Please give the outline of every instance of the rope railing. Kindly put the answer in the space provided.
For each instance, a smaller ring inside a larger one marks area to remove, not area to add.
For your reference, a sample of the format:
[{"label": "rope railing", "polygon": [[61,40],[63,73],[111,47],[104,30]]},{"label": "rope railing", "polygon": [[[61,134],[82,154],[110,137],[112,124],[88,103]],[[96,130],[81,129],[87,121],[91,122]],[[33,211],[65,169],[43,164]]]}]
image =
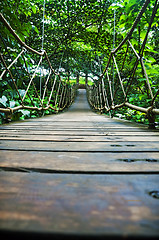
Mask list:
[{"label": "rope railing", "polygon": [[[146,114],[149,121],[149,128],[155,128],[155,116],[159,114],[159,105],[157,100],[159,99],[159,89],[156,89],[157,85],[156,83],[155,90],[153,81],[150,81],[147,73],[144,61],[143,55],[148,37],[156,12],[158,8],[157,0],[156,1],[153,8],[151,18],[147,30],[141,46],[138,52],[132,44],[133,34],[150,1],[147,0],[143,5],[132,27],[127,35],[118,46],[117,48],[112,50],[109,57],[108,62],[105,68],[103,73],[96,84],[92,86],[87,86],[87,92],[88,100],[91,106],[96,110],[110,112],[113,110],[125,107],[141,112]],[[131,63],[131,61],[134,61],[132,69],[126,70],[126,62]],[[142,99],[139,101],[143,92],[147,94],[146,99]],[[136,98],[136,103],[132,103],[132,96]],[[137,104],[140,102],[140,106]],[[111,70],[114,69],[114,72]]]},{"label": "rope railing", "polygon": [[1,46],[0,51],[1,67],[0,78],[2,89],[1,93],[0,112],[5,114],[7,119],[9,120],[14,112],[19,110],[42,111],[51,109],[56,112],[61,111],[65,108],[70,106],[74,100],[76,93],[76,84],[72,85],[67,82],[62,80],[60,74],[55,72],[52,66],[49,58],[45,50],[42,50],[39,52],[33,49],[24,43],[14,31],[3,16],[4,15],[0,14],[0,20],[4,26],[8,29],[16,43],[16,48],[10,50],[9,44],[7,44],[7,37],[3,35],[0,35],[0,40]]}]

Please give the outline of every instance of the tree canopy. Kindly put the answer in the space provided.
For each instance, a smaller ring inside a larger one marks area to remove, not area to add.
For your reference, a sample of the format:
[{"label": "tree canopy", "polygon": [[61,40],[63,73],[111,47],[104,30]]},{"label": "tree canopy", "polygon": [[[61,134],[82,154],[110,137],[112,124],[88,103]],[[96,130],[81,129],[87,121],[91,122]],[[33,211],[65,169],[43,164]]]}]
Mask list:
[{"label": "tree canopy", "polygon": [[[120,43],[129,31],[145,0],[123,0],[119,1],[113,0],[29,0],[2,0],[0,6],[0,10],[9,23],[21,39],[28,45],[38,51],[42,49],[42,37],[43,39],[43,46],[49,56],[51,63],[55,70],[74,77],[78,74],[84,75],[88,75],[94,80],[101,75],[108,61],[110,51]],[[147,72],[152,79],[150,79],[155,89],[158,84],[159,68],[159,11],[157,11],[148,39],[144,55],[144,59]],[[133,34],[131,41],[136,50],[139,50],[148,28],[152,10],[154,6],[155,0],[152,0]],[[16,43],[13,39],[8,30],[0,22],[1,34],[1,38],[7,34],[9,47],[14,50]],[[133,65],[133,59],[129,58],[125,71],[129,72]],[[122,54],[122,50],[118,56],[119,61]],[[141,77],[140,79],[141,85],[143,84]],[[135,95],[131,97],[135,100]]]},{"label": "tree canopy", "polygon": [[[4,0],[1,4],[0,9],[3,14],[16,32],[28,45],[38,50],[42,48],[43,16],[44,12],[44,48],[48,53],[54,67],[58,69],[60,65],[68,72],[74,73],[77,71],[87,72],[99,75],[107,61],[110,51],[113,47],[114,23],[114,9],[115,11],[115,47],[120,42],[129,30],[144,1],[142,0],[121,0],[123,1],[108,0],[45,0],[45,10],[44,7],[44,0],[21,0],[17,1],[9,0]],[[157,13],[153,26],[149,47],[149,52],[151,52],[151,62],[158,61],[158,17]],[[149,9],[140,23],[138,29],[141,33],[143,37],[149,21],[151,11],[155,0],[152,0]],[[136,36],[134,36],[133,43],[138,46],[138,34],[136,31]]]}]

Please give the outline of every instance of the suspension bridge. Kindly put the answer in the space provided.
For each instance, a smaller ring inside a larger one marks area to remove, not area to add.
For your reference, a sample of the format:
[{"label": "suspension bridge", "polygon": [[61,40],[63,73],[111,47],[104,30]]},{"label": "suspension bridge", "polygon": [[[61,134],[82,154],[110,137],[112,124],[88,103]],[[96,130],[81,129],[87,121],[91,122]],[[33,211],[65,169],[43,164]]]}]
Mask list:
[{"label": "suspension bridge", "polygon": [[[21,47],[20,51],[14,59],[8,50],[3,36],[1,36],[1,62],[2,70],[0,74],[2,81],[9,81],[10,87],[14,90],[13,99],[16,104],[8,106],[4,97],[3,102],[5,106],[0,107],[0,112],[4,114],[6,123],[0,125],[0,231],[2,236],[7,237],[26,238],[30,237],[47,238],[94,238],[104,239],[109,237],[113,238],[157,238],[159,233],[159,131],[154,119],[159,113],[157,101],[159,93],[159,89],[153,89],[150,82],[144,65],[143,56],[147,38],[157,9],[157,0],[154,7],[145,39],[138,53],[131,43],[132,34],[147,7],[149,0],[145,2],[128,34],[118,47],[110,53],[107,66],[97,82],[92,86],[86,85],[86,89],[78,89],[78,84],[73,85],[62,81],[60,74],[55,72],[48,57],[47,53],[43,50],[39,52],[26,45],[16,34],[1,13],[0,19],[3,24],[10,32]],[[145,84],[148,96],[151,100],[147,106],[138,106],[129,102],[131,90],[139,64],[145,80]],[[115,118],[111,118],[111,111],[123,107],[128,107],[147,114],[149,126]],[[38,111],[55,110],[57,114],[16,122],[10,122],[11,117],[20,110]],[[122,79],[122,73],[130,48],[136,60],[131,75],[126,81]],[[117,54],[126,44],[126,50],[123,56],[122,68],[119,71]],[[30,70],[27,59],[29,54],[38,58],[34,68]],[[42,66],[48,66],[46,77],[38,73]],[[23,71],[23,82],[18,72],[22,69]],[[103,111],[110,112],[110,116],[102,115]],[[116,78],[114,78],[115,73],[109,71],[113,68],[116,72]],[[6,96],[7,88],[2,92]],[[122,92],[122,97],[117,94]]]}]

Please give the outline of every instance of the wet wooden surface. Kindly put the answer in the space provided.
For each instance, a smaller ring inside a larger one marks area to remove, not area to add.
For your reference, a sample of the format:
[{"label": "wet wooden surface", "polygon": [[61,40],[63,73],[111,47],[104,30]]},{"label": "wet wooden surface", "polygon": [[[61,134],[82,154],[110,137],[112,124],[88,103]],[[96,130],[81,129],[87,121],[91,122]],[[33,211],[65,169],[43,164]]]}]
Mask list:
[{"label": "wet wooden surface", "polygon": [[159,237],[159,137],[159,130],[148,130],[146,126],[132,123],[122,120],[112,119],[92,112],[86,100],[85,89],[80,91],[76,101],[69,110],[59,114],[0,126],[0,229],[2,233],[48,233],[52,236],[71,236],[94,237],[106,236],[121,237]]}]

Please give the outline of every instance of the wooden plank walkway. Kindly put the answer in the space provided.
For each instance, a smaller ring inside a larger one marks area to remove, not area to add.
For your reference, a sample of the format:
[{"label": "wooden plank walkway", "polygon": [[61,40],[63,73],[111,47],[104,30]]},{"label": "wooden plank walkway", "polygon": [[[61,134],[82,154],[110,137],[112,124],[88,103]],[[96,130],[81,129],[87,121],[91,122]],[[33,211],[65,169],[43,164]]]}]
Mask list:
[{"label": "wooden plank walkway", "polygon": [[34,119],[0,126],[0,229],[1,235],[10,236],[14,235],[20,239],[25,237],[36,236],[43,238],[52,238],[57,239],[68,238],[99,238],[112,237],[116,238],[153,237],[159,237],[159,130],[148,130],[146,126],[132,123],[122,120],[112,119],[92,112],[86,100],[85,90],[80,90],[76,101],[69,110],[59,114],[37,119]]}]

